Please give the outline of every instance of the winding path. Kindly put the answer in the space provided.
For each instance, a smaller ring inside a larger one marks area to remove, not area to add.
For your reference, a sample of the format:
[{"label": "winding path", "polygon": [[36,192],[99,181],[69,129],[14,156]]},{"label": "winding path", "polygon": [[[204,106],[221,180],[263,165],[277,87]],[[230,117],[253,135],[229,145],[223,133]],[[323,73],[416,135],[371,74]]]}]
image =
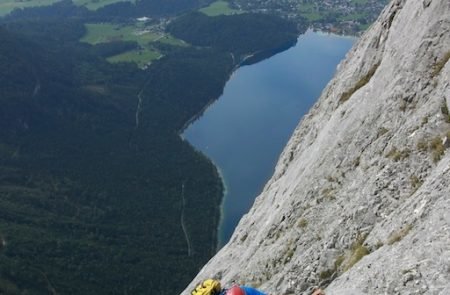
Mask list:
[{"label": "winding path", "polygon": [[135,129],[138,129],[139,125],[139,116],[141,111],[143,98],[142,97],[143,92],[146,85],[144,85],[144,86],[140,91],[137,96],[138,100],[137,109],[136,108],[135,119]]},{"label": "winding path", "polygon": [[39,79],[36,79],[36,81],[32,96],[32,98],[34,98],[39,94],[41,87],[41,85]]},{"label": "winding path", "polygon": [[58,295],[58,294],[56,290],[53,286],[45,272],[37,268],[33,268],[40,273],[46,282],[47,284],[48,291],[53,295]]},{"label": "winding path", "polygon": [[186,241],[187,245],[187,250],[188,256],[192,256],[192,248],[190,238],[186,228],[184,217],[185,215],[185,202],[186,204],[185,195],[185,184],[183,181],[182,185],[181,194],[182,200],[181,219],[180,217],[181,225]]},{"label": "winding path", "polygon": [[[135,122],[134,131],[135,131],[139,128],[140,124],[140,115],[142,111],[143,97],[144,92],[145,88],[149,82],[150,80],[149,78],[140,89],[137,95],[137,105],[135,115]],[[138,149],[138,146],[133,144],[133,140],[136,135],[136,132],[131,131],[128,140],[128,144],[130,148],[133,148]]]}]

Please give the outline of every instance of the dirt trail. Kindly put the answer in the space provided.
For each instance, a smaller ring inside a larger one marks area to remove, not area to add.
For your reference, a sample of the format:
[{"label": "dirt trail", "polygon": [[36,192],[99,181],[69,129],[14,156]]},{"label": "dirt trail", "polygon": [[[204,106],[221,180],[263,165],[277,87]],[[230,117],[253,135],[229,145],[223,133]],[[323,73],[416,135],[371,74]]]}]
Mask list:
[{"label": "dirt trail", "polygon": [[181,224],[185,237],[187,245],[187,250],[188,256],[192,256],[192,250],[190,238],[186,228],[184,217],[185,215],[185,202],[186,204],[185,195],[185,184],[183,181],[182,186],[181,194],[182,200],[181,220]]}]

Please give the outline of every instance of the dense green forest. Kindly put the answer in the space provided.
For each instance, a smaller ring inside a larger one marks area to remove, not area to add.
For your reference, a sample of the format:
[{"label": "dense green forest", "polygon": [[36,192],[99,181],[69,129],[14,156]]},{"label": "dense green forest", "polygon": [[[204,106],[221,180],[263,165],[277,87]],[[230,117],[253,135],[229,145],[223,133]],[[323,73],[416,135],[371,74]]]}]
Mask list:
[{"label": "dense green forest", "polygon": [[[153,44],[165,55],[144,71],[129,63],[109,64],[104,57],[135,47],[136,42],[113,42],[95,46],[78,42],[85,33],[85,24],[93,19],[87,12],[64,2],[48,8],[27,9],[13,13],[0,27],[0,194],[0,294],[177,294],[195,275],[203,264],[214,254],[217,242],[216,234],[222,194],[222,184],[214,165],[178,136],[183,126],[212,100],[219,97],[229,76],[237,64],[230,53],[243,55],[271,49],[293,41],[297,38],[288,23],[251,15],[214,19],[227,36],[228,43],[215,42],[216,31],[201,32],[208,43],[195,42],[195,32],[184,33],[195,46],[180,47],[159,43]],[[244,26],[249,26],[244,37],[255,40],[245,42],[239,31]],[[47,9],[60,9],[67,12],[58,17]],[[267,43],[264,32],[270,32],[272,43]],[[188,236],[183,232],[182,219]]]},{"label": "dense green forest", "polygon": [[130,18],[134,18],[143,16],[160,17],[174,16],[194,10],[213,2],[213,0],[138,0],[134,2],[126,1],[113,3],[94,11],[89,10],[83,6],[77,6],[70,0],[62,0],[51,5],[38,7],[29,7],[12,11],[5,19],[12,19],[37,18],[42,19],[66,17],[78,17],[89,18],[91,22],[92,20],[103,21],[126,21]]},{"label": "dense green forest", "polygon": [[135,17],[146,15],[149,16],[161,16],[174,15],[190,11],[209,4],[215,0],[142,0],[138,0],[134,3],[130,2],[120,2],[101,8],[95,13],[100,16]]},{"label": "dense green forest", "polygon": [[51,5],[47,6],[35,7],[29,7],[21,9],[14,9],[11,13],[4,17],[5,20],[32,19],[38,19],[42,20],[55,19],[69,18],[76,17],[92,17],[93,15],[86,7],[74,5],[71,0],[63,0]]},{"label": "dense green forest", "polygon": [[112,56],[131,50],[137,49],[139,46],[137,42],[135,41],[110,41],[112,42],[95,44],[93,47],[95,53],[103,57],[108,57]]},{"label": "dense green forest", "polygon": [[295,42],[298,34],[298,30],[296,25],[278,17],[268,15],[256,14],[221,15],[214,17],[209,17],[202,13],[194,12],[178,18],[174,21],[170,23],[167,29],[171,34],[192,44],[199,46],[208,46],[232,53],[238,57],[263,50],[271,50]]}]

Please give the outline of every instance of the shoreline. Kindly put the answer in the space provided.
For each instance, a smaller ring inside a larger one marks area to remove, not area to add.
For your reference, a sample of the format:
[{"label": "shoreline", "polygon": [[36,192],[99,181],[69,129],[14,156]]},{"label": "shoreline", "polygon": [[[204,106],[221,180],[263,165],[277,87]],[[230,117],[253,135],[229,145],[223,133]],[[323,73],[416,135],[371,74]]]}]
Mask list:
[{"label": "shoreline", "polygon": [[236,64],[234,60],[234,56],[232,56],[234,65],[223,87],[221,94],[216,98],[212,98],[201,110],[186,121],[178,132],[178,134],[182,140],[188,142],[191,147],[196,151],[200,153],[212,163],[216,170],[216,172],[222,184],[223,189],[219,209],[219,218],[216,231],[212,236],[216,235],[215,248],[215,254],[227,243],[223,239],[222,234],[222,230],[224,219],[225,203],[228,190],[226,179],[222,170],[214,161],[214,160],[189,142],[182,134],[193,124],[200,119],[210,106],[220,99],[227,84],[231,79],[236,71],[245,66],[249,66],[261,62],[289,49],[297,44],[299,38],[307,32],[307,30],[298,35],[295,39],[290,42],[283,44],[278,47],[256,52],[244,57],[241,61]]},{"label": "shoreline", "polygon": [[226,85],[231,79],[236,71],[240,69],[241,67],[253,65],[270,58],[295,46],[301,36],[307,33],[308,30],[302,32],[293,40],[280,45],[280,46],[254,52],[245,56],[237,64],[235,61],[235,57],[231,52],[231,57],[233,61],[232,65],[232,69],[223,87],[221,94],[217,98],[213,98],[209,100],[207,104],[197,113],[187,120],[183,125],[178,132],[181,137],[185,130],[192,124],[201,117],[206,110],[223,95],[223,91]]},{"label": "shoreline", "polygon": [[318,34],[319,35],[329,36],[338,38],[351,39],[358,39],[359,37],[360,36],[349,35],[345,35],[337,34],[332,32],[320,30],[316,30],[313,28],[309,28],[308,31],[311,31]]},{"label": "shoreline", "polygon": [[213,234],[216,238],[215,245],[212,246],[215,248],[214,253],[217,253],[224,245],[221,235],[221,228],[223,223],[224,217],[224,206],[226,198],[228,192],[228,188],[226,179],[222,170],[214,161],[214,160],[209,157],[203,152],[193,145],[179,133],[180,138],[184,141],[188,143],[195,151],[199,153],[203,156],[209,161],[210,161],[214,168],[219,180],[222,185],[222,193],[220,201],[219,210],[218,209],[219,216],[216,230]]},{"label": "shoreline", "polygon": [[226,85],[230,80],[236,70],[240,68],[238,66],[234,68],[233,69],[229,75],[224,85],[221,93],[217,98],[213,98],[209,100],[205,106],[197,113],[192,116],[191,118],[186,121],[178,132],[179,136],[184,140],[183,134],[188,127],[200,118],[202,117],[202,116],[209,107],[214,103],[223,95],[223,91]]},{"label": "shoreline", "polygon": [[222,193],[220,202],[218,210],[219,216],[216,230],[211,234],[215,239],[213,246],[214,251],[213,255],[217,253],[223,246],[221,231],[222,226],[224,218],[224,205],[228,189],[224,175],[220,167],[215,163],[213,159],[209,157],[202,151],[196,147],[183,136],[183,133],[194,123],[201,118],[208,108],[216,102],[223,95],[223,91],[226,85],[230,80],[235,72],[240,68],[240,64],[234,65],[235,63],[234,56],[230,56],[233,60],[233,66],[225,83],[224,84],[221,94],[216,98],[211,98],[208,102],[199,112],[195,114],[183,124],[182,128],[178,131],[178,135],[181,139],[189,144],[192,148],[192,149],[201,154],[209,161],[210,161],[214,168],[221,184],[222,184]]},{"label": "shoreline", "polygon": [[228,192],[228,188],[225,177],[221,168],[211,159],[211,161],[215,167],[218,175],[222,183],[223,190],[222,191],[222,196],[219,209],[219,220],[216,232],[216,236],[217,238],[216,242],[215,253],[216,253],[225,245],[223,241],[222,235],[222,231],[221,229],[223,224],[224,218],[224,212],[225,208],[224,206]]}]

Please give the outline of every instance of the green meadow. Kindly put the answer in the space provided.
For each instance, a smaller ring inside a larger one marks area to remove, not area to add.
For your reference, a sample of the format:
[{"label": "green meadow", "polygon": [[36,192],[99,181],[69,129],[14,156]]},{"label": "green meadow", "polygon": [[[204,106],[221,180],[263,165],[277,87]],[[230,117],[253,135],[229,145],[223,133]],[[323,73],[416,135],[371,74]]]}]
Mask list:
[{"label": "green meadow", "polygon": [[106,43],[114,41],[135,41],[140,45],[141,49],[128,51],[108,58],[108,61],[113,62],[133,62],[142,67],[154,60],[159,58],[163,55],[159,52],[151,46],[151,42],[159,41],[160,42],[180,46],[185,46],[184,42],[165,33],[159,32],[152,32],[144,27],[142,23],[138,23],[134,25],[125,25],[106,23],[102,23],[100,24],[86,24],[87,33],[80,41],[92,44]]},{"label": "green meadow", "polygon": [[299,5],[299,9],[300,15],[304,17],[310,21],[316,21],[323,18],[323,17],[324,16],[317,11],[314,3],[302,3]]},{"label": "green meadow", "polygon": [[133,0],[72,0],[74,4],[78,5],[79,6],[84,6],[90,10],[97,10],[97,9],[114,3],[121,2],[136,2]]},{"label": "green meadow", "polygon": [[143,28],[137,26],[116,24],[106,23],[102,23],[98,24],[86,24],[87,34],[80,40],[83,42],[89,43],[93,45],[101,43],[105,43],[113,41],[134,41],[138,42],[142,46],[143,46],[162,37],[160,34],[155,33],[147,31]]},{"label": "green meadow", "polygon": [[210,4],[210,5],[204,8],[200,9],[200,13],[201,12],[209,16],[228,15],[240,13],[243,11],[232,9],[227,1],[220,0]]},{"label": "green meadow", "polygon": [[112,63],[123,62],[132,62],[136,63],[139,67],[143,67],[147,64],[153,60],[160,58],[162,56],[158,51],[149,49],[144,49],[140,50],[136,50],[128,51],[124,53],[108,58],[107,60]]},{"label": "green meadow", "polygon": [[43,6],[47,6],[59,1],[61,0],[0,0],[0,16],[2,16],[6,15],[16,8],[20,8],[18,9],[29,7]]},{"label": "green meadow", "polygon": [[[48,6],[57,2],[61,0],[0,0],[0,16],[6,15],[16,8],[20,9],[22,8],[44,6]],[[118,2],[133,2],[136,0],[72,0],[74,4],[80,6],[84,6],[90,10],[96,10],[99,8]]]}]

